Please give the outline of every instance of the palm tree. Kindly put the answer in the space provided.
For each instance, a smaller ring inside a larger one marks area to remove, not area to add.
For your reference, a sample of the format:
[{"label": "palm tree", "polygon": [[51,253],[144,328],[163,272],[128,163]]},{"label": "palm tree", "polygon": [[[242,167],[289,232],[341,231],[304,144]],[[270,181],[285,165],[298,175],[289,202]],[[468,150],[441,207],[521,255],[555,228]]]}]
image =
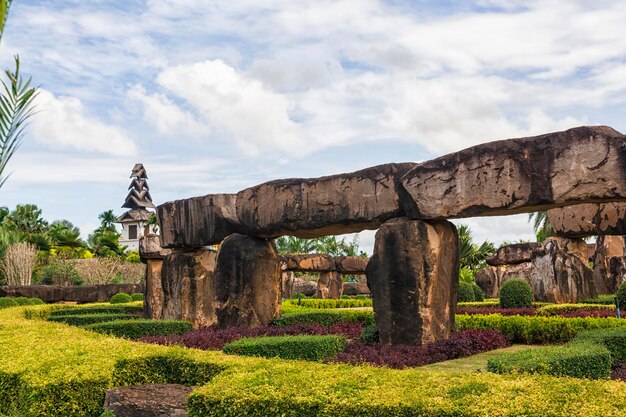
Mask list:
[{"label": "palm tree", "polygon": [[114,213],[112,209],[111,209],[101,213],[98,217],[101,223],[101,227],[103,230],[110,231],[115,231],[115,223],[117,220],[117,218]]},{"label": "palm tree", "polygon": [[537,236],[537,241],[540,242],[553,235],[553,230],[546,211],[541,211],[539,212],[529,213],[528,219],[532,224],[534,230]]},{"label": "palm tree", "polygon": [[7,227],[11,229],[17,230],[27,235],[34,234],[47,233],[48,224],[46,220],[42,218],[42,211],[36,204],[24,204],[22,205],[17,205],[15,209],[4,217],[3,224]]},{"label": "palm tree", "polygon": [[457,228],[459,239],[459,258],[461,268],[467,268],[473,271],[477,271],[483,267],[486,259],[494,253],[496,249],[492,242],[485,241],[479,246],[473,242],[472,230],[467,225],[461,224]]}]

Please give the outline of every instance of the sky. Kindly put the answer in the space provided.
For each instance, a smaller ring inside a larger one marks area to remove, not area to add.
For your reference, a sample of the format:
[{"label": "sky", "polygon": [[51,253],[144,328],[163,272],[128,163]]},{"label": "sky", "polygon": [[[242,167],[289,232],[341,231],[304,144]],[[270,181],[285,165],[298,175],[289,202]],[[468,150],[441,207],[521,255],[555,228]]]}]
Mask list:
[{"label": "sky", "polygon": [[[626,36],[622,33],[626,12],[625,1],[530,0],[418,1],[332,0],[253,1],[165,0],[83,1],[14,0],[0,48],[0,65],[10,69],[13,55],[20,54],[23,72],[40,87],[36,113],[19,150],[7,169],[13,173],[0,192],[0,205],[38,204],[47,220],[69,219],[86,235],[98,226],[97,214],[110,208],[121,215],[132,166],[141,161],[146,167],[154,203],[213,193],[231,193],[272,179],[329,175],[391,162],[424,161],[480,143],[507,138],[535,135],[582,125],[608,125],[626,132]],[[477,241],[515,241],[535,237],[525,214],[505,217],[465,219]],[[361,247],[371,253],[374,232],[361,233]]]}]

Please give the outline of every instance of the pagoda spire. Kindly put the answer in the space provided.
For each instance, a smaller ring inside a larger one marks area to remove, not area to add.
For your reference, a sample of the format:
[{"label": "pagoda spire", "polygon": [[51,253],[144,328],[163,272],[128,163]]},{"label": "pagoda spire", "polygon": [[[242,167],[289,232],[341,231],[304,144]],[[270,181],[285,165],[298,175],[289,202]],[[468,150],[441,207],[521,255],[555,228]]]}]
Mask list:
[{"label": "pagoda spire", "polygon": [[149,191],[149,187],[147,183],[148,176],[142,163],[136,163],[129,178],[133,178],[128,188],[129,192],[122,207],[123,208],[128,208],[132,210],[139,210],[149,208],[155,208]]}]

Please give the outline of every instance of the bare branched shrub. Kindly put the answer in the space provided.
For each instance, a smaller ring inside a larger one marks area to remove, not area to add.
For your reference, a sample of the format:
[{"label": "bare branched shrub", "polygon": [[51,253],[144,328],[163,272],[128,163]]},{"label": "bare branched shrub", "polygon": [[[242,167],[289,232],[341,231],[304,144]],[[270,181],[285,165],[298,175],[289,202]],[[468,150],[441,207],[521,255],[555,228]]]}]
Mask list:
[{"label": "bare branched shrub", "polygon": [[138,263],[129,263],[113,258],[93,258],[89,259],[75,260],[74,268],[83,281],[85,285],[97,285],[113,283],[139,283],[143,277],[145,270],[145,265]]},{"label": "bare branched shrub", "polygon": [[32,244],[25,242],[21,242],[9,245],[6,249],[4,257],[1,265],[2,271],[5,276],[8,285],[30,285],[34,266],[35,266],[37,254],[37,248]]}]

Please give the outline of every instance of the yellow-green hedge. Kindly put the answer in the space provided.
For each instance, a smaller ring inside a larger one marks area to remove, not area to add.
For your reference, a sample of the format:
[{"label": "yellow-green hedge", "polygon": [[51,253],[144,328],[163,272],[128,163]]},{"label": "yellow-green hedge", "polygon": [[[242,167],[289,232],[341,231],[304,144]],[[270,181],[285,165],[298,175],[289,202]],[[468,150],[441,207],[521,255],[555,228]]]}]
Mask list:
[{"label": "yellow-green hedge", "polygon": [[106,389],[117,385],[156,382],[178,382],[203,385],[192,393],[189,402],[189,416],[356,416],[541,416],[612,417],[623,416],[626,408],[626,383],[582,380],[544,376],[440,373],[419,369],[401,370],[343,365],[329,365],[306,362],[231,356],[217,352],[142,344],[86,331],[78,328],[36,319],[47,316],[55,306],[10,307],[0,312],[0,346],[3,356],[0,366],[0,411],[10,416],[99,416]]}]

